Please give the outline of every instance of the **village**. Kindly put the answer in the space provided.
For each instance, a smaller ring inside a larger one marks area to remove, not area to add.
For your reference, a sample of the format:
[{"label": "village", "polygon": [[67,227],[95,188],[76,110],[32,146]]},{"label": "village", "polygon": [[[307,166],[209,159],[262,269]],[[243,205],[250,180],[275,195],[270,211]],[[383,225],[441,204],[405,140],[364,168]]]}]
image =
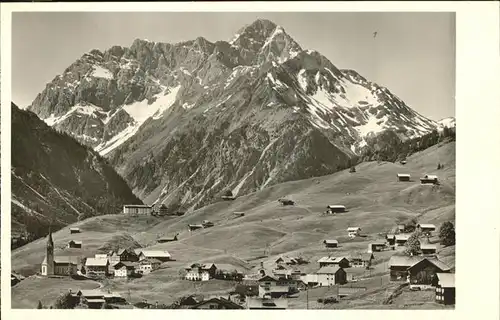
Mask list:
[{"label": "village", "polygon": [[[177,280],[196,283],[208,283],[212,281],[226,281],[234,284],[234,288],[224,294],[204,296],[196,293],[181,297],[173,304],[165,304],[161,301],[143,301],[134,303],[119,293],[103,287],[91,290],[69,288],[61,293],[67,297],[67,308],[113,309],[132,308],[147,308],[224,309],[295,309],[294,301],[306,295],[306,309],[310,306],[309,295],[313,296],[314,290],[327,289],[321,298],[314,299],[317,305],[334,306],[346,298],[366,291],[367,287],[359,284],[376,278],[381,280],[388,273],[388,281],[396,285],[398,289],[407,288],[411,291],[432,292],[434,303],[453,307],[455,300],[454,269],[438,258],[437,251],[442,241],[439,234],[443,227],[414,219],[393,226],[390,232],[371,235],[364,250],[357,249],[346,255],[335,252],[348,241],[364,241],[368,236],[361,227],[354,224],[347,227],[344,233],[337,238],[322,239],[324,256],[314,262],[302,256],[280,255],[271,263],[259,262],[250,270],[233,265],[206,261],[188,260],[172,255],[166,250],[126,247],[106,252],[97,252],[92,256],[64,256],[55,254],[53,234],[47,236],[44,257],[37,276],[52,278],[68,277],[83,282],[90,280],[102,283],[113,281],[132,281],[136,279],[150,277],[161,270],[180,263],[184,266],[178,272]],[[183,215],[183,212],[168,212],[165,206],[156,207],[147,205],[124,205],[122,215],[134,217],[153,215],[158,216]],[[342,204],[329,204],[319,215],[332,217],[349,214],[349,208]],[[209,220],[187,224],[187,231],[191,234],[201,230],[214,227],[215,223]],[[156,243],[168,245],[179,241],[182,229],[174,233],[157,237]],[[424,175],[420,180],[420,185],[429,187],[440,185],[437,175]],[[82,249],[86,242],[72,239],[65,246],[74,250]],[[277,201],[281,207],[293,207],[298,204],[291,199],[281,198]],[[410,174],[397,174],[397,182],[403,184],[412,182]],[[85,229],[70,227],[70,236],[85,233]],[[233,212],[233,219],[245,217],[246,212]],[[234,201],[236,197],[224,195],[222,201]],[[39,308],[46,308],[40,303]]]}]

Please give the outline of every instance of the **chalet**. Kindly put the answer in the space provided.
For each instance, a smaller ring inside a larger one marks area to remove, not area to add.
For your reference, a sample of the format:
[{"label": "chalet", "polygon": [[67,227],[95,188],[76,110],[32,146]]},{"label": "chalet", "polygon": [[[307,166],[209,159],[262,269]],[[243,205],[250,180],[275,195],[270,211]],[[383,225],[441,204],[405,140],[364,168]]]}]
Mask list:
[{"label": "chalet", "polygon": [[359,227],[348,227],[347,232],[348,232],[348,236],[351,238],[353,238],[359,235],[361,230],[361,228]]},{"label": "chalet", "polygon": [[393,255],[388,262],[388,266],[390,270],[390,281],[407,281],[408,272],[408,268],[423,259],[423,257],[417,256]]},{"label": "chalet", "polygon": [[213,227],[214,225],[214,223],[208,220],[204,220],[203,222],[202,220],[202,226],[205,228]]},{"label": "chalet", "polygon": [[85,264],[85,269],[87,273],[91,273],[95,274],[99,276],[107,276],[108,272],[109,265],[109,261],[106,259],[87,258]]},{"label": "chalet", "polygon": [[168,251],[162,250],[145,250],[140,252],[139,257],[139,261],[148,258],[156,259],[162,262],[168,261],[171,260],[171,256]]},{"label": "chalet", "polygon": [[105,293],[99,290],[81,290],[77,292],[76,296],[80,297],[80,299],[84,298],[90,310],[91,309],[101,309],[103,304],[106,302],[105,297]]},{"label": "chalet", "polygon": [[139,261],[138,270],[139,273],[144,274],[148,274],[153,271],[159,268],[162,263],[163,262],[159,260],[154,258],[144,258]]},{"label": "chalet", "polygon": [[383,251],[384,250],[386,246],[386,242],[382,240],[378,240],[380,241],[373,242],[368,245],[368,253],[377,252]]},{"label": "chalet", "polygon": [[423,289],[429,288],[436,285],[437,281],[436,273],[447,273],[451,271],[451,268],[438,259],[432,258],[425,258],[417,262],[412,265],[407,269],[409,277],[410,289],[416,287]]},{"label": "chalet", "polygon": [[435,231],[436,230],[436,226],[433,224],[418,224],[417,227],[421,232],[426,233],[430,233]]},{"label": "chalet", "polygon": [[73,227],[75,228],[70,228],[70,234],[74,234],[82,232],[80,230],[80,228]]},{"label": "chalet", "polygon": [[347,276],[345,270],[337,265],[333,266],[329,266],[320,268],[316,273],[317,277],[317,283],[321,286],[330,286],[338,284],[345,284],[347,281]]},{"label": "chalet", "polygon": [[127,249],[120,249],[116,251],[111,252],[110,259],[111,260],[116,261],[116,260],[120,261],[124,261],[137,262],[139,259],[138,255],[133,249],[129,248]]},{"label": "chalet", "polygon": [[423,255],[432,255],[436,254],[437,248],[438,247],[434,244],[425,243],[421,243],[420,245],[420,249]]},{"label": "chalet", "polygon": [[82,241],[72,240],[71,239],[68,243],[67,247],[70,248],[76,248],[81,249],[82,247]]},{"label": "chalet", "polygon": [[124,214],[133,215],[149,215],[153,212],[153,207],[148,205],[124,205],[123,208],[123,212]]},{"label": "chalet", "polygon": [[346,211],[346,207],[343,205],[328,205],[327,208],[328,209],[330,213],[339,213],[344,212]]},{"label": "chalet", "polygon": [[216,273],[217,269],[217,268],[214,263],[210,263],[200,264],[196,263],[186,268],[187,274],[186,272],[185,278],[186,280],[197,281],[207,281],[214,277]]},{"label": "chalet", "polygon": [[394,246],[395,244],[395,234],[387,234],[386,237],[387,242],[389,246]]},{"label": "chalet", "polygon": [[342,268],[349,268],[350,264],[349,260],[345,257],[333,257],[327,256],[329,257],[323,257],[317,261],[319,264],[320,268],[330,266],[334,266],[336,265]]},{"label": "chalet", "polygon": [[242,306],[235,303],[227,299],[221,297],[219,298],[212,298],[208,300],[199,303],[191,307],[190,309],[203,309],[207,310],[234,309],[244,309]]},{"label": "chalet", "polygon": [[199,224],[188,224],[188,230],[191,231],[201,229],[203,229],[203,225]]},{"label": "chalet", "polygon": [[173,236],[166,236],[162,237],[157,240],[158,243],[164,243],[169,242],[178,241],[178,233]]},{"label": "chalet", "polygon": [[405,182],[410,181],[411,177],[411,175],[409,174],[397,174],[398,181]]},{"label": "chalet", "polygon": [[370,266],[374,257],[373,253],[361,253],[353,255],[349,258],[350,266],[352,267],[359,268],[357,267],[365,268]]},{"label": "chalet", "polygon": [[435,299],[437,303],[448,305],[455,305],[455,274],[451,273],[436,273],[437,281],[436,290],[436,294]]},{"label": "chalet", "polygon": [[245,213],[243,212],[234,212],[233,214],[237,217],[241,217],[245,216]]},{"label": "chalet", "polygon": [[290,288],[289,283],[283,283],[284,281],[268,275],[266,275],[258,280],[259,286],[259,297],[263,298],[266,297],[274,298],[285,297],[291,292]]},{"label": "chalet", "polygon": [[421,184],[438,184],[438,177],[435,175],[425,175],[424,177],[420,178]]},{"label": "chalet", "polygon": [[252,310],[283,310],[287,309],[288,305],[288,300],[286,299],[279,299],[261,298],[249,297],[247,300],[247,309]]},{"label": "chalet", "polygon": [[389,259],[390,277],[391,281],[406,281],[410,283],[410,288],[415,287],[425,288],[435,284],[435,274],[439,272],[443,273],[450,271],[450,268],[445,264],[439,260],[434,258],[428,258],[420,256],[408,256],[394,255]]},{"label": "chalet", "polygon": [[330,248],[337,248],[338,246],[338,241],[333,239],[331,240],[324,240],[323,242],[325,246],[325,247]]},{"label": "chalet", "polygon": [[292,200],[288,199],[282,199],[284,198],[278,200],[282,206],[296,205],[294,204],[296,203]]},{"label": "chalet", "polygon": [[395,243],[396,247],[400,247],[405,245],[409,238],[410,238],[411,234],[398,234],[396,235],[395,236]]},{"label": "chalet", "polygon": [[117,277],[128,277],[132,275],[135,271],[138,265],[134,262],[124,261],[120,261],[122,262],[119,262],[113,266],[114,272],[114,276]]},{"label": "chalet", "polygon": [[70,256],[53,256],[52,258],[53,264],[52,273],[49,273],[49,269],[47,261],[47,257],[44,258],[41,265],[41,274],[46,276],[53,275],[73,275],[77,273],[78,257]]}]

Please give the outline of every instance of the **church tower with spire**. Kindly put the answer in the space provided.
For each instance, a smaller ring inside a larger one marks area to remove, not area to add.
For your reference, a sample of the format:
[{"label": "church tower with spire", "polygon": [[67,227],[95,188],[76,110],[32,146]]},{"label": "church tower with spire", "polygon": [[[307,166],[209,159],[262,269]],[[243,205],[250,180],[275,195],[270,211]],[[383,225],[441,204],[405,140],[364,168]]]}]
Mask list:
[{"label": "church tower with spire", "polygon": [[47,276],[54,275],[54,244],[51,230],[49,230],[49,234],[47,238],[46,253],[45,259],[42,263],[41,274]]}]

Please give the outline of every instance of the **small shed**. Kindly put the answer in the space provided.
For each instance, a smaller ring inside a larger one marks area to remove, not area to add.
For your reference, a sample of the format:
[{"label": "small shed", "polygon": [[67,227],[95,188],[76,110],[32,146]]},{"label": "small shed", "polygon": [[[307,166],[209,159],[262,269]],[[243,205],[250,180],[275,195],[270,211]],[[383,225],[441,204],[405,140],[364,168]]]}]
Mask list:
[{"label": "small shed", "polygon": [[344,212],[346,211],[346,207],[343,205],[328,205],[327,208],[331,213],[337,213]]},{"label": "small shed", "polygon": [[420,178],[421,184],[438,184],[438,177],[435,175],[425,175],[424,177]]},{"label": "small shed", "polygon": [[410,181],[411,177],[411,175],[409,174],[397,174],[398,180],[399,181],[406,181],[404,182]]},{"label": "small shed", "polygon": [[158,239],[157,242],[159,243],[163,243],[177,241],[178,239],[178,234],[173,235],[175,236],[164,236]]},{"label": "small shed", "polygon": [[235,217],[241,217],[245,216],[245,213],[243,212],[235,212],[233,213]]},{"label": "small shed", "polygon": [[338,246],[338,240],[332,239],[326,239],[328,240],[324,240],[323,242],[325,246],[325,247],[330,248],[337,248]]},{"label": "small shed", "polygon": [[70,228],[70,234],[74,234],[79,233],[81,232],[80,228],[79,228],[73,227],[75,228]]},{"label": "small shed", "polygon": [[191,231],[201,229],[203,228],[203,225],[199,224],[188,224],[188,230]]},{"label": "small shed", "polygon": [[398,246],[404,246],[408,240],[411,235],[412,234],[399,234],[395,235],[395,245]]},{"label": "small shed", "polygon": [[204,220],[203,222],[202,220],[202,226],[205,228],[213,227],[214,225],[214,223],[208,220]]}]

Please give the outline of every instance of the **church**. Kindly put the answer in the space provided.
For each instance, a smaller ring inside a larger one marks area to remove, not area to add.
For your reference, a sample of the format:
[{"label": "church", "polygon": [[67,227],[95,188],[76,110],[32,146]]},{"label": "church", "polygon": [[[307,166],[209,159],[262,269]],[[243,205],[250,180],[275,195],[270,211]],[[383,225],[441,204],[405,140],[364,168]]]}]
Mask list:
[{"label": "church", "polygon": [[77,274],[78,257],[72,256],[54,256],[54,244],[51,231],[49,231],[46,248],[46,255],[41,265],[41,273],[43,276],[62,275],[60,276],[68,275]]}]

